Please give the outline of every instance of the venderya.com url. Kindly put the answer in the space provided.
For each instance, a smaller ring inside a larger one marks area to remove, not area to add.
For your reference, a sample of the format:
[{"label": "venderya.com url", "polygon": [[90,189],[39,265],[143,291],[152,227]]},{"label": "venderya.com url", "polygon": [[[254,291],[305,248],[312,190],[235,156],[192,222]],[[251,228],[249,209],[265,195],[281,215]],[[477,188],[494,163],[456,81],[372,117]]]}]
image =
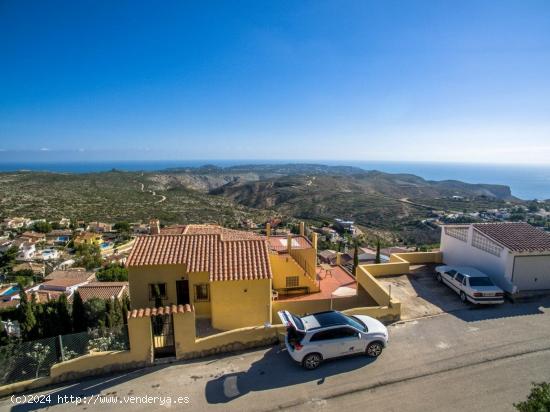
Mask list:
[{"label": "venderya.com url", "polygon": [[87,396],[65,395],[55,395],[48,394],[44,395],[19,395],[21,396],[12,395],[11,400],[12,404],[47,404],[51,405],[58,404],[92,405],[115,404],[126,404],[130,405],[143,404],[157,405],[161,406],[180,405],[190,404],[190,398],[187,396],[158,396],[146,395],[140,396],[132,395],[127,396],[105,395],[98,394]]}]

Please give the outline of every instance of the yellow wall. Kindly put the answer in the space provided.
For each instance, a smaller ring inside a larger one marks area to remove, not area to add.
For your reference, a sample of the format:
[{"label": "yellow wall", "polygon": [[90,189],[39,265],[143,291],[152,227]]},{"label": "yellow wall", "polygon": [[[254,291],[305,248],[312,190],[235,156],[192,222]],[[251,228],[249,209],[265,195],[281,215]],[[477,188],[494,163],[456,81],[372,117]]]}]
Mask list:
[{"label": "yellow wall", "polygon": [[163,300],[164,305],[177,304],[176,280],[186,276],[186,270],[185,265],[156,265],[154,266],[132,266],[128,267],[128,276],[132,309],[153,307],[155,302],[149,299],[149,284],[160,283],[166,283],[166,289],[167,299]]},{"label": "yellow wall", "polygon": [[160,283],[166,283],[166,288],[167,298],[163,300],[163,305],[177,304],[177,297],[176,280],[189,280],[189,295],[190,303],[194,305],[198,318],[210,317],[211,313],[210,304],[212,298],[210,295],[210,301],[195,301],[195,292],[194,285],[202,283],[209,283],[209,272],[196,272],[186,273],[186,265],[180,265],[131,266],[128,269],[131,303],[132,308],[142,308],[153,307],[155,302],[149,299],[149,284]]},{"label": "yellow wall", "polygon": [[256,325],[260,325],[266,322],[271,322],[271,279],[259,279],[255,280],[223,281],[211,282],[211,303],[212,327],[222,330],[228,330]]},{"label": "yellow wall", "polygon": [[286,276],[299,276],[299,286],[304,287],[306,286],[310,288],[310,292],[317,292],[319,289],[317,284],[309,277],[304,274],[304,271],[292,257],[286,254],[278,255],[280,254],[269,254],[273,277],[273,288],[276,289],[286,288]]},{"label": "yellow wall", "polygon": [[[272,320],[273,324],[280,324],[281,322],[277,312],[281,310],[286,310],[297,315],[303,315],[317,312],[326,311],[331,309],[331,299],[317,299],[313,300],[291,301],[280,300],[272,302]],[[351,296],[349,297],[345,297],[333,298],[332,303],[332,310],[340,310],[340,311],[358,306],[367,306],[369,302],[367,301],[361,301],[360,296]]]},{"label": "yellow wall", "polygon": [[195,329],[195,315],[192,311],[185,313],[178,313],[173,315],[174,323],[174,333],[176,344],[176,356],[178,359],[205,356],[210,354],[224,352],[258,346],[258,344],[268,344],[279,340],[283,337],[284,329],[282,325],[270,327],[266,327],[262,325],[257,325],[240,328],[217,334],[203,338],[196,338]]},{"label": "yellow wall", "polygon": [[310,277],[315,278],[316,272],[317,255],[317,251],[313,248],[308,248],[306,249],[292,249],[291,254],[300,265],[305,269],[307,268],[308,273]]},{"label": "yellow wall", "polygon": [[210,291],[209,301],[196,301],[195,290],[195,285],[204,283],[209,284],[211,289],[211,285],[209,279],[209,272],[191,272],[188,277],[189,279],[189,284],[190,302],[194,305],[195,311],[197,318],[211,318],[211,305],[212,297],[211,290]]},{"label": "yellow wall", "polygon": [[74,240],[74,244],[76,245],[83,244],[89,244],[100,245],[102,241],[102,237],[101,235],[87,236],[81,236],[77,235]]},{"label": "yellow wall", "polygon": [[406,253],[398,253],[390,255],[390,262],[395,260],[400,259],[407,262],[411,264],[439,263],[442,263],[442,252],[408,252]]}]

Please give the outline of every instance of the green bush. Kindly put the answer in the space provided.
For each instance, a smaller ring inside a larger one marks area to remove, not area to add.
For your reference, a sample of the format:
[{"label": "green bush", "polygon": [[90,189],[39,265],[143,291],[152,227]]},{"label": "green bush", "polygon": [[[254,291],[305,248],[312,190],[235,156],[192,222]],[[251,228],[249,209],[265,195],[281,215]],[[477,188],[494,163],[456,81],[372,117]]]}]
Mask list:
[{"label": "green bush", "polygon": [[550,383],[546,382],[541,383],[533,383],[533,387],[530,393],[525,401],[515,404],[514,405],[517,410],[521,412],[550,412]]}]

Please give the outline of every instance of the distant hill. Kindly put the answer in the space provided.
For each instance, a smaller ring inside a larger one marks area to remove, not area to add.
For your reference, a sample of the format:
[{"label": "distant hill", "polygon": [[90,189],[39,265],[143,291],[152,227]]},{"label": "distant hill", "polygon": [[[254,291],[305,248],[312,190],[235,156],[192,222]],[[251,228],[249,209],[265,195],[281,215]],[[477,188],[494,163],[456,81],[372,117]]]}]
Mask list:
[{"label": "distant hill", "polygon": [[500,185],[470,184],[457,181],[428,181],[410,174],[392,174],[344,166],[328,166],[316,164],[283,164],[279,165],[247,165],[227,167],[206,166],[195,168],[170,169],[154,172],[112,172],[80,174],[31,172],[0,173],[0,217],[21,215],[54,219],[61,217],[96,220],[147,220],[154,216],[166,223],[216,222],[230,226],[247,218],[262,224],[270,216],[279,215],[315,221],[331,220],[338,217],[353,219],[364,227],[400,233],[413,240],[427,232],[425,242],[437,240],[438,235],[414,223],[428,216],[431,209],[466,210],[500,207],[507,201],[520,202],[511,195],[510,187]]}]

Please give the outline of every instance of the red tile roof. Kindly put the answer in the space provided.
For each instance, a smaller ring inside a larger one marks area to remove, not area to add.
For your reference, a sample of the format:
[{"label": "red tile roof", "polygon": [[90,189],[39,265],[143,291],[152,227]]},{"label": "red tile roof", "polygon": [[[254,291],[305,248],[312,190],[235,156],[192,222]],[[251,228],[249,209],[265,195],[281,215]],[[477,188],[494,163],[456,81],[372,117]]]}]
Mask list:
[{"label": "red tile roof", "polygon": [[40,284],[40,290],[44,287],[61,287],[66,288],[78,285],[88,281],[86,279],[64,278],[56,278],[58,279],[54,279],[48,280]]},{"label": "red tile roof", "polygon": [[128,293],[128,282],[94,282],[79,287],[78,291],[83,301],[85,302],[93,298],[110,299],[114,297],[121,298],[124,293]]},{"label": "red tile roof", "polygon": [[[127,261],[127,266],[139,266],[177,264],[186,264],[188,272],[209,272],[211,281],[230,280],[261,279],[272,278],[266,242],[262,239],[232,240],[226,240],[227,234],[199,234],[165,235],[155,235],[138,237]],[[229,237],[234,238],[235,234],[231,233]]]},{"label": "red tile roof", "polygon": [[188,304],[184,305],[174,305],[156,308],[149,308],[135,309],[128,313],[128,318],[136,318],[149,317],[159,315],[165,315],[170,314],[181,313],[194,312],[194,307]]},{"label": "red tile roof", "polygon": [[45,277],[46,281],[47,280],[70,279],[78,282],[76,283],[81,283],[90,280],[95,279],[95,273],[87,271],[84,269],[70,269],[68,270],[55,270]]},{"label": "red tile roof", "polygon": [[257,234],[253,232],[230,229],[222,227],[223,226],[205,224],[203,225],[194,224],[192,225],[187,225],[183,233],[188,234],[218,234],[222,236],[222,240],[234,240],[263,239],[263,236]]},{"label": "red tile roof", "polygon": [[550,235],[542,230],[536,228],[528,223],[522,222],[502,222],[500,223],[483,223],[473,224],[473,227],[483,234],[491,238],[512,251],[523,252],[523,251],[532,252],[541,252],[550,250]]},{"label": "red tile roof", "polygon": [[46,235],[43,233],[41,233],[33,231],[27,231],[21,234],[22,239],[23,238],[34,239],[38,240],[41,239],[45,239]]}]

